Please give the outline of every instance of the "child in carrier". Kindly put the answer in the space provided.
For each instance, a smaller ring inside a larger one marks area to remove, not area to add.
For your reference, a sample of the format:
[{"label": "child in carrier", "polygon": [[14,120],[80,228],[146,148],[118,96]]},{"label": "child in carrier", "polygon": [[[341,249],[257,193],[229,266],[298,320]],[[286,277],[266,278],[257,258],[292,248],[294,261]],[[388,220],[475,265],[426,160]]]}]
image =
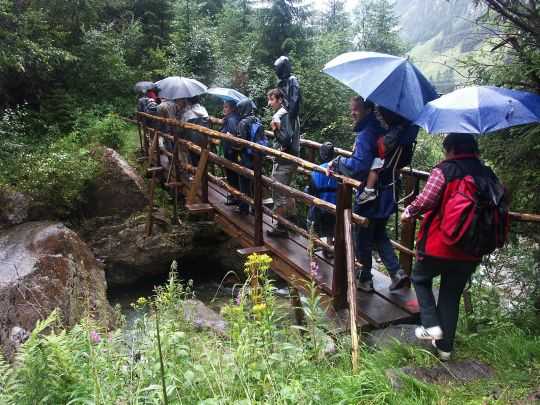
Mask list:
[{"label": "child in carrier", "polygon": [[378,137],[377,142],[377,156],[373,159],[364,189],[360,195],[358,203],[364,204],[377,199],[376,187],[380,172],[388,168],[395,170],[400,169],[410,163],[412,159],[413,146],[419,128],[411,126],[409,121],[399,115],[392,112],[378,105],[377,110],[377,117],[388,130],[385,134]]}]

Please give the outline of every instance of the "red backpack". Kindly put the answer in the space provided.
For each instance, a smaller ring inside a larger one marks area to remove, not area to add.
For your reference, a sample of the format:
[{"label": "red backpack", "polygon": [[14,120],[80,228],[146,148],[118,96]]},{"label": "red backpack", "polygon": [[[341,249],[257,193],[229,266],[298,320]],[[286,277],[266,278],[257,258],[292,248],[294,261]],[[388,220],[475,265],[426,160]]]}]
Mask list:
[{"label": "red backpack", "polygon": [[[440,227],[443,241],[448,245],[457,247],[468,254],[479,257],[486,254],[492,253],[495,249],[503,246],[507,240],[509,227],[508,202],[506,190],[491,169],[486,166],[482,165],[481,172],[470,175],[458,176],[452,180],[452,187],[441,212],[442,216]],[[466,173],[460,161],[454,161],[462,173]]]}]

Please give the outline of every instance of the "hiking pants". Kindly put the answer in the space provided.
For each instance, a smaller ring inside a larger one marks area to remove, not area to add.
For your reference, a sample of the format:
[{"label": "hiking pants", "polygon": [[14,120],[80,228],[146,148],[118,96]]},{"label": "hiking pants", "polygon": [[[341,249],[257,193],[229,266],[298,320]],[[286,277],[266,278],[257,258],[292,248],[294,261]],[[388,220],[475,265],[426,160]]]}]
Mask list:
[{"label": "hiking pants", "polygon": [[[453,348],[459,312],[460,301],[465,285],[476,268],[478,262],[471,262],[439,259],[425,256],[422,260],[417,260],[412,275],[412,279],[418,300],[422,325],[427,328],[439,325],[443,332],[443,339],[437,341],[437,346],[441,351],[451,352]],[[436,303],[432,287],[433,279],[441,275],[438,302]]]},{"label": "hiking pants", "polygon": [[380,257],[389,273],[394,275],[400,268],[400,264],[386,232],[387,218],[381,219],[371,219],[370,217],[368,227],[356,226],[356,255],[359,261],[362,265],[362,270],[359,277],[360,281],[372,280],[372,253],[373,249],[377,249]]},{"label": "hiking pants", "polygon": [[[239,175],[235,171],[225,168],[225,172],[228,184],[237,190],[239,190]],[[224,157],[230,161],[235,162],[233,163],[238,163],[239,156],[239,152],[231,148],[227,148],[224,152]]]}]

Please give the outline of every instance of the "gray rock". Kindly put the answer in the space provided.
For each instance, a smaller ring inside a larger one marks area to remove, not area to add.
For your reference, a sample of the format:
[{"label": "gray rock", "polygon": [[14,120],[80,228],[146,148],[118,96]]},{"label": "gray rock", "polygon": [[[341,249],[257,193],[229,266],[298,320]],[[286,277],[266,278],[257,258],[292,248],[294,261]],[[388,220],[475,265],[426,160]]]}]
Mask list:
[{"label": "gray rock", "polygon": [[221,315],[209,308],[201,301],[194,299],[190,299],[183,302],[183,313],[185,320],[193,324],[198,329],[206,329],[211,330],[219,336],[227,336],[227,323],[221,316]]},{"label": "gray rock", "polygon": [[31,202],[31,198],[6,186],[2,186],[0,189],[0,229],[20,224],[28,219]]},{"label": "gray rock", "polygon": [[191,252],[193,248],[193,232],[189,224],[174,226],[160,222],[154,225],[152,235],[147,237],[145,230],[146,224],[146,216],[142,213],[119,222],[117,217],[96,218],[86,223],[81,235],[87,242],[98,259],[104,263],[108,285],[112,287],[132,284],[145,277],[152,277],[168,273],[173,260],[177,260]]},{"label": "gray rock", "polygon": [[465,360],[461,361],[454,361],[443,363],[441,365],[430,368],[422,367],[406,367],[386,370],[386,374],[390,381],[393,388],[397,390],[402,388],[404,383],[402,377],[404,375],[412,377],[425,383],[434,384],[447,384],[451,382],[466,383],[472,382],[481,379],[490,378],[494,376],[494,372],[492,368],[482,362],[475,360]]},{"label": "gray rock", "polygon": [[[96,180],[96,184],[89,194],[86,210],[86,216],[91,217],[117,216],[125,218],[136,212],[142,210],[148,206],[148,199],[146,195],[146,187],[143,179],[117,152],[109,148],[104,148],[102,158],[103,170]],[[99,149],[96,153],[102,152]]]},{"label": "gray rock", "polygon": [[173,260],[177,260],[179,271],[183,272],[183,263],[187,262],[200,266],[197,271],[214,272],[221,270],[235,270],[238,274],[242,274],[242,260],[236,253],[236,242],[228,237],[214,224],[184,221],[180,224],[172,224],[164,220],[156,221],[151,236],[146,236],[145,230],[147,218],[145,213],[138,213],[126,219],[115,217],[100,217],[89,220],[81,231],[81,236],[89,245],[98,259],[104,263],[108,285],[112,287],[132,284],[144,278],[168,274]]},{"label": "gray rock", "polygon": [[72,231],[60,223],[44,222],[28,222],[12,227],[0,236],[0,346],[8,358],[12,357],[19,340],[25,340],[23,331],[31,331],[38,320],[44,319],[55,309],[59,309],[62,322],[65,326],[72,326],[88,313],[106,326],[111,326],[114,322],[113,312],[106,298],[106,284],[103,270],[86,244]]},{"label": "gray rock", "polygon": [[11,330],[9,338],[13,345],[17,348],[22,344],[29,338],[30,334],[24,329],[18,326],[14,326]]}]

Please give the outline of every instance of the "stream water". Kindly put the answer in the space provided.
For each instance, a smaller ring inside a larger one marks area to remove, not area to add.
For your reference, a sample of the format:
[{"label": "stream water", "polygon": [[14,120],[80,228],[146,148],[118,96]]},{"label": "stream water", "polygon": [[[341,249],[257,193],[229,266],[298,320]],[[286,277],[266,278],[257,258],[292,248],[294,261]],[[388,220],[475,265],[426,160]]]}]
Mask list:
[{"label": "stream water", "polygon": [[[143,297],[147,298],[153,296],[157,286],[164,285],[167,281],[167,276],[160,276],[141,281],[133,285],[112,288],[107,291],[108,299],[112,306],[119,305],[124,316],[125,316],[128,330],[136,319],[140,318],[143,314],[140,309],[135,309],[131,306],[138,298]],[[193,291],[195,298],[203,302],[210,308],[219,313],[222,307],[232,301],[240,286],[222,285],[221,281],[224,276],[216,273],[203,277],[197,276],[189,272],[186,273],[182,272],[179,277],[183,280],[193,279]],[[290,307],[286,285],[283,281],[276,279],[275,284],[277,288],[278,304],[285,312],[289,312]]]}]

